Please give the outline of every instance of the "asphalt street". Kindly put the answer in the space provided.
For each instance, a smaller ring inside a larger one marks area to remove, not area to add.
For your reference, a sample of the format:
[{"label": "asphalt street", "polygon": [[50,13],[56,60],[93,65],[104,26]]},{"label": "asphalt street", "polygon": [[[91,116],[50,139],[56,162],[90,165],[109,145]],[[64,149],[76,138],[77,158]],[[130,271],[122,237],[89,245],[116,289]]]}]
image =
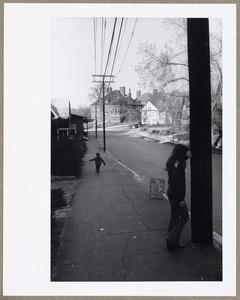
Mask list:
[{"label": "asphalt street", "polygon": [[[187,223],[181,235],[181,242],[185,245],[184,249],[169,251],[166,245],[166,234],[170,217],[170,207],[168,201],[161,199],[150,199],[149,188],[143,178],[124,165],[112,153],[104,152],[101,145],[91,131],[89,138],[82,175],[77,184],[71,208],[64,225],[63,236],[56,270],[52,276],[52,281],[94,281],[108,282],[121,281],[141,281],[142,294],[151,294],[151,290],[147,291],[144,282],[159,281],[211,281],[222,281],[222,247],[215,243],[213,247],[191,244],[191,221]],[[100,153],[106,163],[101,167],[100,174],[96,174],[94,163],[88,160],[94,157],[96,152]],[[161,294],[161,288],[153,292]],[[92,295],[98,291],[91,289]],[[125,157],[130,151],[125,150]],[[170,288],[169,294],[175,292]],[[124,289],[121,294],[128,293]]]},{"label": "asphalt street", "polygon": [[[134,129],[129,129],[127,125],[117,125],[106,128],[106,150],[115,156],[116,159],[124,165],[139,175],[141,179],[141,183],[147,188],[149,185],[149,181],[151,177],[157,177],[164,178],[166,182],[165,189],[167,189],[167,172],[164,170],[167,158],[168,158],[174,146],[175,145],[169,143],[163,144],[147,139],[140,138],[136,135],[134,135]],[[212,160],[213,182],[213,229],[218,235],[222,236],[222,154],[212,153]],[[190,191],[190,162],[188,160],[186,172],[186,182],[187,186],[186,197],[186,201],[189,207],[191,206]],[[103,144],[102,135],[102,129],[98,129],[98,138]]]}]

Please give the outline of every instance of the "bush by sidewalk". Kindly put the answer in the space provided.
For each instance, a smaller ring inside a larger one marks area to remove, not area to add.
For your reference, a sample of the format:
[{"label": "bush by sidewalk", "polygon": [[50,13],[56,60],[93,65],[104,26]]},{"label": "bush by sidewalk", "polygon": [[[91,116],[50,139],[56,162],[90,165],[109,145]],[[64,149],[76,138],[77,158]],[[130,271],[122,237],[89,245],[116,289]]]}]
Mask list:
[{"label": "bush by sidewalk", "polygon": [[60,176],[75,176],[79,177],[81,169],[82,161],[83,156],[86,151],[86,143],[84,139],[80,137],[75,138],[70,140],[66,139],[59,141],[52,141],[51,148],[51,175]]},{"label": "bush by sidewalk", "polygon": [[[83,163],[82,159],[87,149],[85,140],[83,137],[75,136],[70,139],[63,139],[59,141],[53,139],[51,146],[51,175],[60,178],[65,181],[65,177],[69,178],[72,176],[79,178],[81,175],[82,163]],[[69,208],[70,203],[69,198],[67,201],[68,196],[62,188],[51,189],[51,274],[53,277],[56,268],[57,258],[61,244],[65,217],[59,215],[64,215]]]},{"label": "bush by sidewalk", "polygon": [[55,215],[56,210],[63,207],[67,205],[67,203],[65,197],[65,192],[60,188],[58,189],[52,189],[51,192],[51,269],[54,270],[56,264],[56,260],[58,251],[61,241],[62,234],[62,230],[64,222],[60,219],[56,218]]}]

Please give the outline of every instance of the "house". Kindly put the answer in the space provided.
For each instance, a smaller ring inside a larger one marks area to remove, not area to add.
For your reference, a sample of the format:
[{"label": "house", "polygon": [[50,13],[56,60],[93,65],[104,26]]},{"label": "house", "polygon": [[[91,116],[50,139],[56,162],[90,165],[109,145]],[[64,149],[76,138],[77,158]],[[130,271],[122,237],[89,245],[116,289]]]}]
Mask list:
[{"label": "house", "polygon": [[89,120],[85,117],[77,115],[72,113],[71,108],[70,101],[65,101],[65,105],[64,106],[63,101],[61,101],[58,109],[58,102],[55,102],[55,105],[51,105],[52,126],[52,137],[55,137],[54,136],[59,140],[65,138],[71,138],[71,137],[76,135],[77,136],[82,137],[86,135],[84,131],[84,123],[88,124]]},{"label": "house", "polygon": [[189,98],[185,97],[184,97],[183,101],[183,105],[181,119],[181,128],[184,129],[188,127],[190,123],[190,103]]},{"label": "house", "polygon": [[172,118],[166,109],[167,108],[163,108],[159,102],[148,101],[145,105],[141,111],[141,118],[142,124],[153,125],[158,125],[156,124],[163,125],[161,126],[167,125],[167,126],[172,123]]},{"label": "house", "polygon": [[156,103],[155,105],[150,101],[148,101],[144,106],[141,111],[141,120],[142,124],[147,124],[149,125],[158,124],[160,119],[160,114],[159,110],[156,106]]},{"label": "house", "polygon": [[[120,90],[112,90],[112,88],[109,88],[105,97],[105,124],[113,124],[120,123],[126,121],[132,121],[130,120],[140,121],[140,112],[143,105],[132,98],[130,90],[128,94],[125,93],[125,87],[120,87]],[[102,98],[94,102],[91,106],[91,118],[97,120],[97,124],[102,125],[103,121],[103,100]]]},{"label": "house", "polygon": [[58,111],[56,107],[55,106],[51,104],[51,139],[55,139],[56,141],[57,137],[57,133],[59,121],[60,116]]}]

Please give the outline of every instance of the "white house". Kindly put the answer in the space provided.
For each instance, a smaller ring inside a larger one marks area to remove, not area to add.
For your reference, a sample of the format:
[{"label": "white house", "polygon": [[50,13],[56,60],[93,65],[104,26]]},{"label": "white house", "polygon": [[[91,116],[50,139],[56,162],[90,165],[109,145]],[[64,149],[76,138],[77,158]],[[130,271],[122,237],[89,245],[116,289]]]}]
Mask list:
[{"label": "white house", "polygon": [[157,124],[162,125],[167,125],[172,123],[172,118],[167,111],[166,111],[161,108],[160,102],[159,104],[157,103],[153,104],[152,101],[148,101],[145,105],[141,111],[141,116],[142,124],[155,125]]},{"label": "white house", "polygon": [[160,113],[157,107],[150,101],[148,101],[142,109],[141,112],[141,118],[142,124],[150,124],[148,125],[158,124],[160,120]]}]

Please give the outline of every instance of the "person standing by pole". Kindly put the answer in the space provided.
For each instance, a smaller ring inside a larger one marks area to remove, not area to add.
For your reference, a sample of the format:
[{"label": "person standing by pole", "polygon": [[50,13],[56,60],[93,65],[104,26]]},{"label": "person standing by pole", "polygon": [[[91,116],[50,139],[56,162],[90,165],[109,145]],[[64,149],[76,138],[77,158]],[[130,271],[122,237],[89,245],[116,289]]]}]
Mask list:
[{"label": "person standing by pole", "polygon": [[185,247],[180,243],[180,236],[183,229],[185,225],[189,219],[189,215],[187,206],[185,200],[186,187],[185,172],[186,164],[186,160],[192,156],[191,152],[188,148],[180,144],[175,146],[170,156],[167,161],[166,166],[169,178],[168,183],[169,187],[168,188],[167,194],[171,207],[171,216],[168,228],[168,232],[166,238],[167,246],[169,250],[172,250]]}]

